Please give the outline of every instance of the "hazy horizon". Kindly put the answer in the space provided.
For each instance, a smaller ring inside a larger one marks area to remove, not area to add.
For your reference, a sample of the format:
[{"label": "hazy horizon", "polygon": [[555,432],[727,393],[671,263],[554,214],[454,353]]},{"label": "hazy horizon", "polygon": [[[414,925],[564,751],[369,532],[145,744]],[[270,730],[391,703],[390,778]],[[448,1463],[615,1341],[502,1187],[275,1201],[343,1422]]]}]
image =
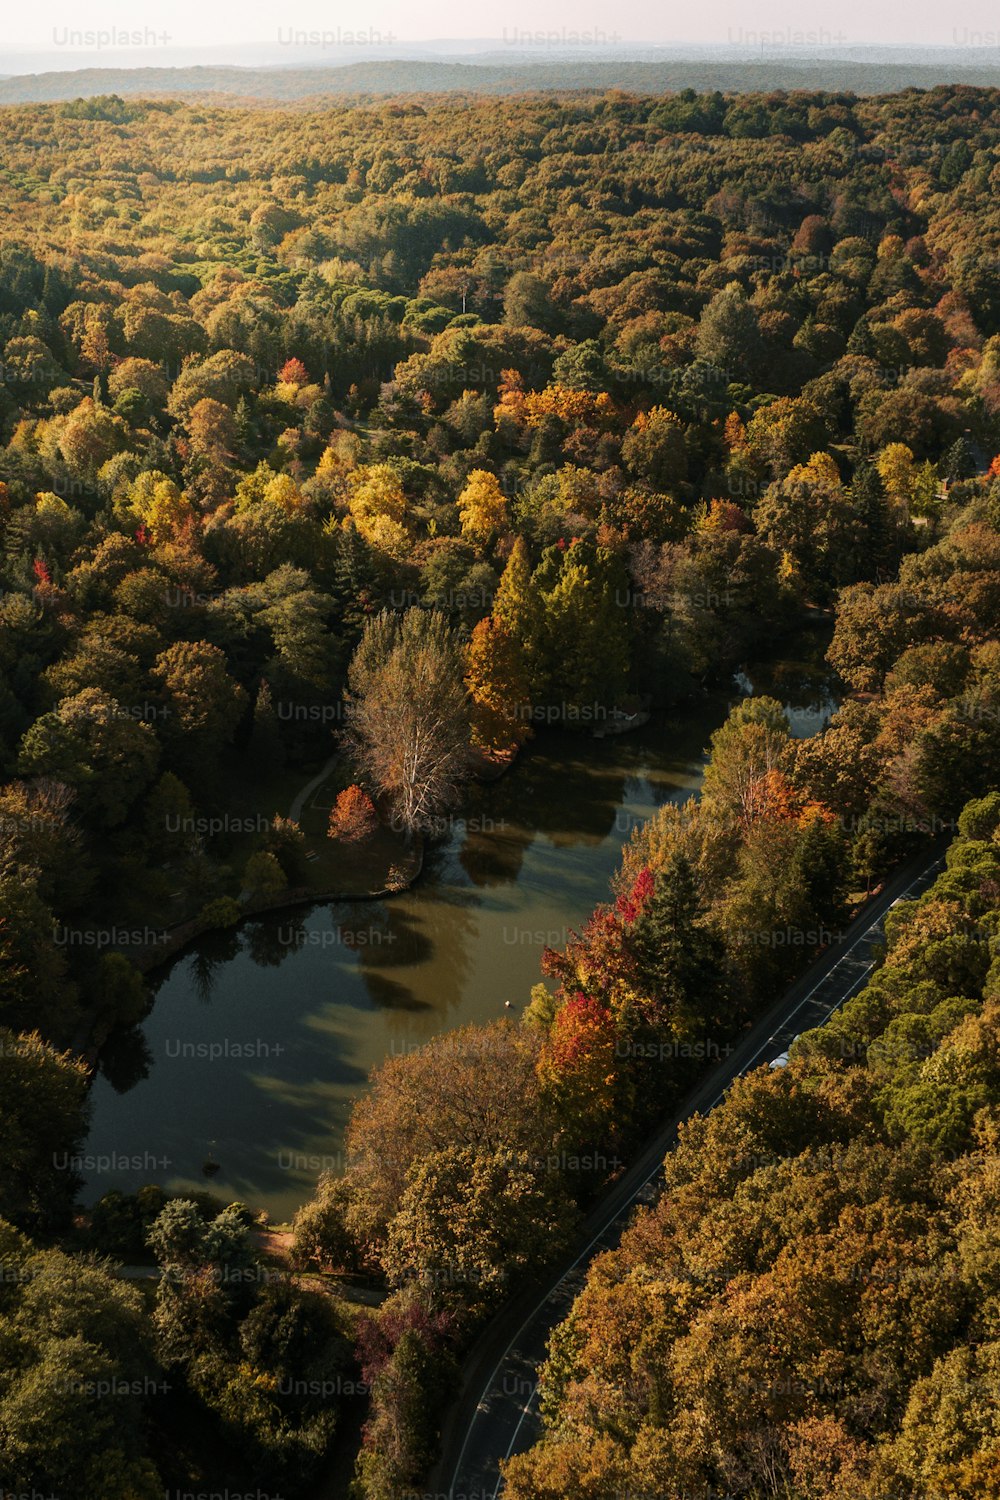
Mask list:
[{"label": "hazy horizon", "polygon": [[546,57],[608,53],[622,56],[656,49],[675,55],[728,53],[737,58],[845,55],[858,62],[867,49],[964,54],[986,66],[1000,60],[1000,21],[986,0],[979,0],[950,15],[916,0],[902,36],[897,11],[847,0],[833,13],[820,9],[806,13],[783,0],[764,0],[750,11],[727,0],[709,0],[688,12],[667,13],[647,0],[624,0],[609,9],[595,4],[582,10],[564,0],[548,0],[541,6],[515,2],[477,6],[474,20],[453,0],[431,0],[417,14],[400,0],[384,0],[340,12],[308,0],[276,17],[269,9],[225,4],[208,13],[191,0],[174,0],[140,12],[118,0],[82,8],[59,0],[41,10],[28,8],[7,17],[0,53],[0,72],[9,75],[99,67],[332,65],[358,58],[416,55],[471,56],[493,52]]}]

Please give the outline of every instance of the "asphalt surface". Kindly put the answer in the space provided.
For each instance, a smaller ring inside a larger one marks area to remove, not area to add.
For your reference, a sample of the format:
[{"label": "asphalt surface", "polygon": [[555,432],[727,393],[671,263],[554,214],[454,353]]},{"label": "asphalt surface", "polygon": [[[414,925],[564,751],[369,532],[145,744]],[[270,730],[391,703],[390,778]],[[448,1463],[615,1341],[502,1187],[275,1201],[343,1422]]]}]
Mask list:
[{"label": "asphalt surface", "polygon": [[507,1305],[485,1332],[468,1359],[459,1397],[443,1429],[441,1456],[430,1488],[420,1500],[495,1500],[503,1491],[499,1462],[530,1447],[539,1435],[537,1372],[544,1360],[549,1333],[566,1315],[583,1284],[592,1258],[617,1245],[637,1203],[654,1201],[662,1182],[662,1160],[675,1143],[679,1124],[693,1114],[708,1114],[723,1098],[733,1080],[759,1066],[781,1060],[796,1036],[825,1022],[862,987],[877,963],[884,938],[883,917],[896,900],[920,895],[932,882],[943,863],[943,842],[897,872],[863,907],[841,936],[690,1094],[679,1112],[655,1133],[640,1157],[590,1214],[573,1261]]}]

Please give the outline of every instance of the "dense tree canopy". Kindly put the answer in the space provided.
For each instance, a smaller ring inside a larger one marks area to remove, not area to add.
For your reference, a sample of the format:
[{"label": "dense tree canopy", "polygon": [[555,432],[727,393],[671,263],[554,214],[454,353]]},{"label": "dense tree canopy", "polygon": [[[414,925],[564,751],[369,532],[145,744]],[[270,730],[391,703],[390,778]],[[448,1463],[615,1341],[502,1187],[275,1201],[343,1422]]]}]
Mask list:
[{"label": "dense tree canopy", "polygon": [[[456,1355],[517,1278],[537,1275],[652,1122],[835,933],[851,905],[897,860],[970,807],[936,890],[890,922],[887,962],[831,1026],[799,1043],[789,1069],[750,1077],[670,1158],[667,1194],[593,1274],[549,1355],[545,1443],[510,1468],[511,1495],[957,1496],[997,1491],[995,1316],[995,903],[1000,714],[1000,92],[944,86],[877,99],[830,92],[360,100],[286,110],[116,98],[3,109],[0,240],[0,1256],[31,1274],[0,1279],[0,1468],[15,1487],[151,1500],[182,1433],[175,1488],[254,1488],[310,1494],[337,1420],[350,1340],[338,1306],[310,1278],[344,1269],[376,1277],[387,1300],[352,1329],[372,1404],[357,1479],[367,1500],[422,1490]],[[323,852],[355,850],[387,823],[421,839],[455,809],[468,775],[504,765],[539,724],[586,732],[642,707],[669,709],[819,612],[834,620],[830,659],[847,688],[832,724],[799,740],[773,698],[742,702],[711,741],[702,800],[667,805],[628,841],[610,899],[545,964],[522,1024],[469,1028],[383,1065],[353,1115],[345,1173],[325,1179],[295,1225],[296,1275],[273,1284],[239,1206],[113,1193],[75,1228],[71,1216],[86,1117],[84,1047],[141,1015],[145,997],[130,924],[161,923],[178,888],[224,926],[303,881],[304,831],[272,810],[240,849],[224,826],[250,785],[336,757],[345,770]],[[154,1309],[79,1251],[86,1242],[160,1262]],[[120,1407],[81,1398],[119,1376],[130,1386]]]},{"label": "dense tree canopy", "polygon": [[691,1119],[665,1165],[666,1187],[655,1209],[640,1214],[619,1249],[597,1258],[568,1319],[554,1333],[543,1378],[546,1435],[539,1445],[507,1466],[507,1492],[521,1500],[571,1493],[597,1497],[629,1492],[708,1497],[720,1491],[748,1497],[952,1494],[970,1499],[989,1494],[996,1474],[996,1119],[1000,1097],[996,997],[1000,797],[995,793],[966,807],[943,874],[926,895],[897,909],[888,920],[888,953],[873,979],[827,1025],[800,1038],[786,1069],[760,1069],[738,1083],[710,1117]]}]

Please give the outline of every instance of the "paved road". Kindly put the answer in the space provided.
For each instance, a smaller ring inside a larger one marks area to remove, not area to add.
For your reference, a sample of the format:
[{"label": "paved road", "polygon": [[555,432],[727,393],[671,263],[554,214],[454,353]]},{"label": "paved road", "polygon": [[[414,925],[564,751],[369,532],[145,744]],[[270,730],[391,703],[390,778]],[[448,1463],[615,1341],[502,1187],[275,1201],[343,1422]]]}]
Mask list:
[{"label": "paved road", "polygon": [[297,794],[290,806],[287,816],[290,821],[299,822],[301,818],[306,802],[323,783],[332,772],[339,758],[338,754],[334,754],[326,762],[321,769]]},{"label": "paved road", "polygon": [[584,1281],[592,1257],[617,1245],[637,1202],[654,1200],[662,1180],[662,1160],[676,1141],[678,1125],[694,1113],[706,1114],[721,1101],[734,1078],[783,1057],[795,1036],[824,1022],[863,986],[878,960],[885,912],[899,899],[920,894],[933,880],[943,861],[943,842],[898,872],[878,895],[869,900],[841,937],[783,997],[687,1099],[679,1113],[659,1130],[634,1166],[590,1214],[576,1258],[540,1290],[537,1286],[506,1307],[480,1340],[466,1368],[462,1389],[443,1431],[442,1452],[428,1500],[493,1500],[502,1493],[499,1461],[529,1447],[539,1434],[536,1373],[545,1356],[547,1339],[553,1327],[564,1318]]}]

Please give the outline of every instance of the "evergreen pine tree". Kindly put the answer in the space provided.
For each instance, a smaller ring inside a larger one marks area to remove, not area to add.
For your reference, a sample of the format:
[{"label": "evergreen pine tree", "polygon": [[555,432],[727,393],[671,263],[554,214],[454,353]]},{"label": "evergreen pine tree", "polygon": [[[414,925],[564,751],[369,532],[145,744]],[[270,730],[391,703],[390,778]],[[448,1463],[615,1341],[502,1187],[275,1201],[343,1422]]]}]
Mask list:
[{"label": "evergreen pine tree", "polygon": [[256,766],[262,770],[271,770],[283,764],[285,757],[283,742],[269,684],[266,679],[261,679],[256,697],[249,746],[249,753]]},{"label": "evergreen pine tree", "polygon": [[693,869],[687,857],[675,853],[656,875],[652,895],[632,928],[630,945],[648,1001],[648,1018],[658,1032],[668,1031],[671,1035],[690,1035],[694,1029],[725,1020],[726,1000],[724,945],[718,935],[702,921],[703,910]]}]

